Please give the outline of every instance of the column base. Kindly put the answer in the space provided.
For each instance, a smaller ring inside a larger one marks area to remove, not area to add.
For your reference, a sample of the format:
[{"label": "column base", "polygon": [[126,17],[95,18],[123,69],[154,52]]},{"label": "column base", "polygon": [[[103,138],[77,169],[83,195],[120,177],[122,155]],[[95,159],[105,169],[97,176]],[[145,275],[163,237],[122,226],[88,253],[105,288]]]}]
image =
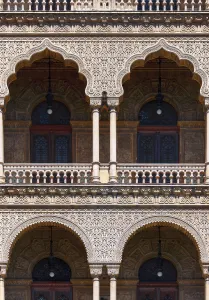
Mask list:
[{"label": "column base", "polygon": [[209,184],[209,163],[204,164],[206,165],[205,168],[205,182],[203,183],[208,184]]},{"label": "column base", "polygon": [[100,183],[100,163],[98,162],[93,162],[92,165],[92,182],[95,183]]},{"label": "column base", "polygon": [[109,182],[112,183],[116,183],[118,182],[117,177],[117,162],[110,162],[109,165],[110,165],[109,170],[109,175],[110,173],[109,178]]}]

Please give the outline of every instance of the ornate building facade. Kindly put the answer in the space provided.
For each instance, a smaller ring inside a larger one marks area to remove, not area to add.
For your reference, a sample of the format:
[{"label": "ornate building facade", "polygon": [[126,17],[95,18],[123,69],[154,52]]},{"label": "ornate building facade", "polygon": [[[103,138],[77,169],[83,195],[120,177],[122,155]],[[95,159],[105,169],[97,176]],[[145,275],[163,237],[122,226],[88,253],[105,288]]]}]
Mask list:
[{"label": "ornate building facade", "polygon": [[[0,300],[209,300],[209,65],[209,17],[208,0],[31,0],[1,0],[0,7],[0,220]],[[160,93],[161,103],[157,100]]]}]

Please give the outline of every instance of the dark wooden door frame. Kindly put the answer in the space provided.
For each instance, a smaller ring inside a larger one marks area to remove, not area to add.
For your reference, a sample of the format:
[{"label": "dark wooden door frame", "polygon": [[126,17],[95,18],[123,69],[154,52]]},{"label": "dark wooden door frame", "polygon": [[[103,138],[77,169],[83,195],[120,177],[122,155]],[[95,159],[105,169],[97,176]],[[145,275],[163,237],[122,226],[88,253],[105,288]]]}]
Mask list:
[{"label": "dark wooden door frame", "polygon": [[30,129],[30,161],[33,162],[33,150],[34,152],[33,145],[33,139],[35,135],[46,136],[47,140],[48,140],[49,146],[48,153],[49,163],[53,163],[55,161],[53,161],[55,157],[55,147],[54,143],[56,135],[62,135],[69,136],[71,135],[69,147],[69,152],[70,150],[71,154],[69,158],[69,162],[73,161],[72,160],[72,130],[70,125],[32,125]]},{"label": "dark wooden door frame", "polygon": [[60,291],[64,293],[69,293],[70,300],[74,299],[73,298],[73,290],[72,283],[68,282],[33,282],[31,285],[31,294],[32,300],[35,300],[34,296],[35,292],[49,292],[49,299],[46,300],[56,300],[55,298],[55,294],[56,290],[58,292]]},{"label": "dark wooden door frame", "polygon": [[[177,157],[177,163],[178,163],[180,159],[179,142],[179,134],[180,128],[177,126],[140,126],[139,124],[137,131],[138,132],[137,139],[137,161],[139,164],[139,137],[140,133],[145,134],[153,134],[153,136],[157,134],[158,133],[162,135],[163,134],[169,133],[174,135],[175,133],[177,136],[177,146],[178,150]],[[155,153],[156,158],[158,155],[159,157],[159,153],[157,154]],[[154,138],[157,140],[157,137]],[[153,150],[156,152],[156,149]]]},{"label": "dark wooden door frame", "polygon": [[137,300],[145,300],[140,297],[140,288],[142,291],[143,287],[145,289],[151,290],[151,289],[155,291],[155,296],[157,298],[152,300],[161,300],[160,293],[162,292],[160,291],[167,288],[168,289],[169,289],[176,294],[176,298],[173,300],[178,300],[178,284],[173,282],[152,282],[140,283],[140,281],[137,285]]}]

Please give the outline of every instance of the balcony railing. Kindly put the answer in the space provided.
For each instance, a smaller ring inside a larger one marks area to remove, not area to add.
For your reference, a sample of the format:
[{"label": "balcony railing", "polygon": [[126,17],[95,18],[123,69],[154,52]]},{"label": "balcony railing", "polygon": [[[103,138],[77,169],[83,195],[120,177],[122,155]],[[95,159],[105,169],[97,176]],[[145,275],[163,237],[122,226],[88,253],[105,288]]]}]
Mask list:
[{"label": "balcony railing", "polygon": [[53,183],[62,184],[86,184],[91,182],[91,172],[92,164],[60,164],[62,165],[56,164],[5,164],[4,167],[5,179],[6,183],[11,184],[55,184]]},{"label": "balcony railing", "polygon": [[201,11],[206,9],[206,4],[205,0],[102,0],[98,1],[88,0],[4,0],[3,9],[5,11],[58,11],[148,11],[152,12],[159,11]]},{"label": "balcony railing", "polygon": [[[118,184],[139,184],[144,185],[148,184],[153,185],[161,185],[159,184],[168,185],[196,185],[204,183],[205,171],[205,164],[130,164],[118,164],[117,166]],[[14,164],[5,164],[4,167],[5,180],[6,184],[64,184],[68,185],[73,184],[92,184],[92,164]],[[101,168],[108,171],[108,165],[106,165]]]},{"label": "balcony railing", "polygon": [[138,184],[136,183],[143,184],[200,184],[204,183],[205,165],[203,164],[145,164],[147,165],[139,164],[118,164],[117,171],[118,169],[118,183],[127,184]]}]

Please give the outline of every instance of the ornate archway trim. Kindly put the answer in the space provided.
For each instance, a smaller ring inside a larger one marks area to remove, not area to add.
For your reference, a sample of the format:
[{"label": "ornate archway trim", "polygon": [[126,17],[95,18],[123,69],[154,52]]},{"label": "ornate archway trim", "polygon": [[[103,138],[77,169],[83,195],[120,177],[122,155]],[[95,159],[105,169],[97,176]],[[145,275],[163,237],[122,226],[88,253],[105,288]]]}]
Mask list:
[{"label": "ornate archway trim", "polygon": [[31,61],[31,60],[33,56],[42,52],[48,49],[49,50],[58,54],[61,55],[64,60],[69,60],[73,61],[77,64],[78,68],[78,71],[82,74],[83,74],[87,81],[86,92],[87,96],[88,94],[88,89],[91,87],[92,83],[92,77],[89,71],[85,69],[84,64],[80,57],[77,56],[77,55],[66,52],[62,47],[55,46],[48,38],[45,38],[39,45],[32,48],[26,52],[15,57],[11,60],[8,67],[3,73],[1,79],[1,91],[2,97],[6,97],[9,95],[8,80],[11,76],[16,74],[16,69],[18,64],[24,61]]},{"label": "ornate archway trim", "polygon": [[163,50],[169,53],[172,53],[177,56],[178,60],[184,60],[188,61],[192,64],[194,69],[194,73],[198,75],[201,79],[202,81],[202,85],[200,91],[201,96],[205,97],[208,96],[209,92],[208,83],[208,77],[204,70],[200,67],[198,60],[192,55],[185,53],[184,54],[181,50],[174,46],[169,44],[164,38],[161,38],[155,45],[147,48],[141,53],[137,54],[135,54],[128,59],[125,64],[124,69],[119,72],[117,79],[117,84],[119,88],[120,86],[120,96],[124,95],[123,94],[123,88],[122,83],[123,79],[126,75],[130,73],[132,64],[138,60],[142,60],[144,61],[147,57],[147,56],[157,52],[161,50]]},{"label": "ornate archway trim", "polygon": [[208,262],[209,260],[208,254],[207,252],[207,248],[202,238],[196,229],[195,229],[190,225],[186,222],[180,219],[169,216],[150,216],[152,217],[145,218],[129,226],[123,234],[121,238],[116,246],[116,261],[122,261],[122,257],[124,249],[125,246],[128,241],[136,232],[144,227],[149,227],[164,223],[169,226],[176,228],[186,234],[195,242],[195,247],[196,245],[200,258],[201,262]]},{"label": "ornate archway trim", "polygon": [[17,226],[13,230],[9,235],[6,241],[5,242],[2,252],[2,261],[8,262],[9,260],[10,255],[15,244],[18,239],[18,238],[25,230],[29,230],[32,228],[43,225],[44,224],[55,224],[66,227],[67,228],[77,235],[83,243],[86,250],[87,254],[88,261],[93,261],[93,249],[91,243],[88,238],[87,236],[79,226],[65,218],[57,216],[51,215],[47,215],[43,216],[40,216],[32,218],[26,221],[21,223]]}]

